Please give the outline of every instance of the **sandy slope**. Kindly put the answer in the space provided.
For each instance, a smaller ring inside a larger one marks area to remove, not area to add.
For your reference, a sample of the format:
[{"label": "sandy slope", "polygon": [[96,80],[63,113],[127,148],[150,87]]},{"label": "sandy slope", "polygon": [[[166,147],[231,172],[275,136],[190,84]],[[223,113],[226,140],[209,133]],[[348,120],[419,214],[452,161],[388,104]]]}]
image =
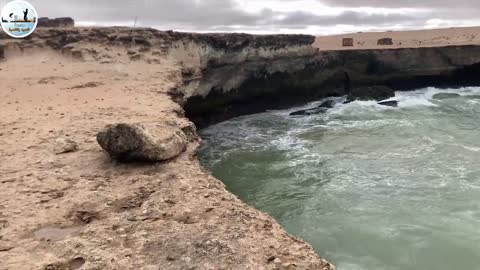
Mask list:
[{"label": "sandy slope", "polygon": [[[0,62],[0,157],[0,270],[43,269],[277,269],[283,265],[289,269],[323,269],[326,263],[317,256],[309,245],[285,233],[272,218],[247,206],[225,190],[223,184],[201,169],[195,157],[195,152],[199,142],[192,125],[183,115],[183,109],[165,93],[180,81],[180,68],[174,59],[163,58],[150,65],[145,61],[130,61],[127,48],[101,46],[84,42],[83,46],[111,60],[99,65],[99,60],[76,60],[46,49],[7,54],[7,60]],[[181,128],[191,133],[188,150],[174,161],[158,164],[122,164],[111,161],[96,143],[95,135],[104,125],[119,122],[155,122]],[[55,140],[62,137],[71,138],[80,145],[77,152],[56,155],[54,151]]]},{"label": "sandy slope", "polygon": [[[358,33],[330,36],[318,36],[314,46],[322,50],[341,50],[364,49],[406,48],[427,47],[458,45],[480,44],[480,27],[469,27],[467,28],[459,28],[437,29],[428,30],[406,31],[377,32],[367,33]],[[342,38],[354,38],[354,47],[342,47]],[[384,38],[393,38],[393,45],[377,45],[377,40]]]}]

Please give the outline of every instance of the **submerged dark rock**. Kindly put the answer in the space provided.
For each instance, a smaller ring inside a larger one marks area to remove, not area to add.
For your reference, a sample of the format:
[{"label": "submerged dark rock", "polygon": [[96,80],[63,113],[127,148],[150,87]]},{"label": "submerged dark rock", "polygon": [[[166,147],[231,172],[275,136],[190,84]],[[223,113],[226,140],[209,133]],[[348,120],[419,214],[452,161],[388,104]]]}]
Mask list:
[{"label": "submerged dark rock", "polygon": [[348,95],[347,100],[347,101],[364,100],[374,100],[379,101],[388,99],[395,96],[395,94],[394,90],[390,88],[385,86],[378,85],[376,86],[363,87],[352,89]]},{"label": "submerged dark rock", "polygon": [[318,107],[321,108],[334,108],[334,107],[336,103],[336,102],[332,100],[329,100],[324,102]]},{"label": "submerged dark rock", "polygon": [[384,106],[394,107],[398,107],[398,101],[392,100],[394,101],[386,101],[380,102],[377,104]]},{"label": "submerged dark rock", "polygon": [[436,94],[431,98],[439,100],[447,99],[456,98],[460,97],[460,94],[454,93],[440,93]]},{"label": "submerged dark rock", "polygon": [[317,114],[324,113],[329,109],[334,108],[336,102],[332,100],[329,100],[322,103],[322,104],[316,107],[302,110],[297,111],[290,113],[290,116],[304,116],[313,115]]},{"label": "submerged dark rock", "polygon": [[290,116],[305,116],[314,115],[322,113],[325,113],[328,109],[324,107],[317,107],[313,108],[302,110],[297,111],[290,113]]}]

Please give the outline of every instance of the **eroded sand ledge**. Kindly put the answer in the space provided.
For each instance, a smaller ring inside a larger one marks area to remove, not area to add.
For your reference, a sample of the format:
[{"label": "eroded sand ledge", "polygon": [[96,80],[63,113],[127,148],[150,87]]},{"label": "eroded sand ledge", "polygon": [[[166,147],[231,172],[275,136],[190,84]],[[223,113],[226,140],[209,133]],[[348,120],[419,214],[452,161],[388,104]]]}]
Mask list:
[{"label": "eroded sand ledge", "polygon": [[[204,35],[168,32],[146,29],[112,28],[72,28],[68,29],[39,29],[30,40],[0,40],[0,98],[2,105],[0,138],[2,162],[0,166],[0,260],[2,269],[279,269],[334,269],[325,261],[320,259],[308,244],[287,234],[272,218],[244,204],[226,190],[223,184],[201,168],[195,156],[200,140],[192,123],[184,114],[201,126],[224,120],[234,116],[292,104],[324,96],[344,94],[346,72],[354,85],[384,84],[389,85],[406,82],[405,89],[435,83],[440,85],[477,84],[480,46],[460,46],[444,48],[322,52],[311,46],[316,38],[309,36],[255,36],[236,34],[223,35],[217,34]],[[121,123],[160,123],[183,130],[189,138],[188,150],[174,160],[157,164],[124,164],[112,162],[94,140],[97,133],[106,124]],[[57,155],[54,150],[56,138],[68,137],[79,144],[79,151]]]}]

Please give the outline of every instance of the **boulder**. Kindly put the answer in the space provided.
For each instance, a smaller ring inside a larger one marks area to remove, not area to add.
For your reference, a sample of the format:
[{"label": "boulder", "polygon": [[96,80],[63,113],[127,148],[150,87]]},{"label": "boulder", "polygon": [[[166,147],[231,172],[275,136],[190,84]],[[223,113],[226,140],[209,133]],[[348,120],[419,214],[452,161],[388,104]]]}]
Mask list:
[{"label": "boulder", "polygon": [[336,102],[332,100],[329,100],[324,102],[318,107],[321,108],[334,108],[336,103]]},{"label": "boulder", "polygon": [[433,97],[431,98],[439,100],[455,98],[462,97],[459,94],[455,93],[440,93],[433,95]]},{"label": "boulder", "polygon": [[374,100],[378,101],[385,100],[391,98],[395,96],[395,94],[394,90],[388,87],[384,86],[371,86],[369,87],[364,87],[352,89],[349,94],[347,98],[347,102],[349,102],[357,100]]},{"label": "boulder", "polygon": [[67,138],[59,138],[55,141],[55,145],[54,150],[55,154],[60,154],[74,152],[78,150],[78,145],[76,142],[71,139]]},{"label": "boulder", "polygon": [[125,161],[163,161],[171,159],[177,156],[186,150],[187,144],[187,136],[179,129],[167,126],[152,124],[148,125],[142,124],[123,124],[108,125],[103,130],[97,134],[97,140],[101,147],[114,159]]},{"label": "boulder", "polygon": [[379,102],[378,104],[383,106],[398,107],[398,101],[392,100],[394,101],[387,101]]}]

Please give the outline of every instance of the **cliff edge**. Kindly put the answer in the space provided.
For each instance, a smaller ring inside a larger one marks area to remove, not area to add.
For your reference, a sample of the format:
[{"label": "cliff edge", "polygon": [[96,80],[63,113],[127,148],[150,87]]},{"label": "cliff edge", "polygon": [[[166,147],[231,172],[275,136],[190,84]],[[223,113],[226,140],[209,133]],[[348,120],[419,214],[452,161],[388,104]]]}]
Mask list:
[{"label": "cliff edge", "polygon": [[[222,66],[229,57],[230,64],[270,54],[270,50],[277,51],[286,57],[309,54],[314,50],[307,45],[312,38],[303,36],[278,36],[278,47],[264,48],[267,39],[262,37],[183,34],[145,29],[113,28],[39,28],[32,37],[22,40],[11,40],[0,33],[0,71],[2,111],[0,118],[0,155],[4,158],[0,166],[0,269],[303,269],[335,269],[332,265],[319,257],[307,243],[286,233],[275,220],[243,203],[225,189],[224,185],[201,167],[196,159],[196,150],[200,142],[195,126],[186,117],[182,106],[195,91],[208,91],[195,86],[200,66]],[[96,136],[106,125],[117,123],[161,124],[165,128],[183,131],[188,141],[185,152],[172,159],[157,163],[146,162],[128,163],[113,161],[96,142]]]}]

